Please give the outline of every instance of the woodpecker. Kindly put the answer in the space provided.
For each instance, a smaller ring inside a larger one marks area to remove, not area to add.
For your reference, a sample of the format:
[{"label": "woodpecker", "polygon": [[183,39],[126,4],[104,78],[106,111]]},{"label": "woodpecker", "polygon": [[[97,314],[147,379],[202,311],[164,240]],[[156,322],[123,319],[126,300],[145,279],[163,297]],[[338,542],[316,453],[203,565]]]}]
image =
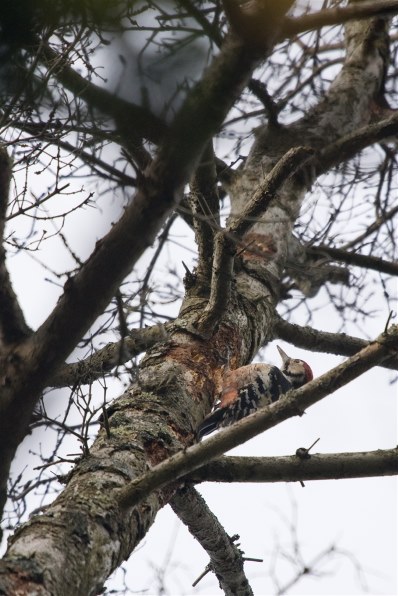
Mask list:
[{"label": "woodpecker", "polygon": [[278,345],[277,348],[282,359],[282,365],[281,369],[273,365],[256,363],[241,367],[235,370],[230,370],[225,373],[219,401],[215,405],[212,412],[206,417],[197,429],[197,438],[199,442],[204,435],[209,434],[218,428],[228,426],[254,412],[258,409],[277,401],[281,395],[292,389],[300,387],[313,379],[313,373],[308,364],[302,360],[290,358]]}]

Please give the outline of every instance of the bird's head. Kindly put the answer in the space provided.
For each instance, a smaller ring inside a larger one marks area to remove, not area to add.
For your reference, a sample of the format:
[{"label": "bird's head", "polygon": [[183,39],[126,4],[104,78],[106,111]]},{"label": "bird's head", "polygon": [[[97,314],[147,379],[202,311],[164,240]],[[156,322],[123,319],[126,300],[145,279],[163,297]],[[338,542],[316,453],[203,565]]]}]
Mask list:
[{"label": "bird's head", "polygon": [[313,373],[309,365],[304,361],[300,359],[294,359],[290,357],[278,346],[277,347],[283,362],[281,370],[283,374],[291,384],[294,389],[300,387],[313,379]]}]

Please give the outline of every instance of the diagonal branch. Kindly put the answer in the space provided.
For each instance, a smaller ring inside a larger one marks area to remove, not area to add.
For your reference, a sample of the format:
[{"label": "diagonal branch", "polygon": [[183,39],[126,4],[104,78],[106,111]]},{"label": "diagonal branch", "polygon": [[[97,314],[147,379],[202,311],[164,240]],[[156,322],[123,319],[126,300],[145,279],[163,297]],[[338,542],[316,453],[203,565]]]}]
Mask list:
[{"label": "diagonal branch", "polygon": [[[345,250],[322,245],[309,247],[305,250],[310,254],[318,255],[324,253],[334,260],[373,270],[390,275],[398,276],[398,263],[384,260],[380,258],[369,255],[365,255],[353,252],[349,252]],[[396,212],[398,212],[398,208],[396,208]]]},{"label": "diagonal branch", "polygon": [[398,205],[383,213],[382,217],[377,217],[374,222],[367,227],[365,231],[352,240],[344,244],[341,248],[341,250],[346,250],[350,248],[358,246],[360,244],[370,236],[375,233],[377,233],[379,229],[389,221],[393,219],[398,213]]},{"label": "diagonal branch", "polygon": [[228,535],[217,518],[211,511],[203,498],[193,487],[185,487],[177,491],[170,503],[173,510],[176,514],[187,527],[190,532],[209,555],[211,569],[216,575],[224,594],[228,596],[252,596],[253,594],[243,569],[244,559],[241,552]]},{"label": "diagonal branch", "polygon": [[349,133],[324,148],[317,157],[315,164],[317,169],[317,174],[319,175],[326,172],[331,168],[339,164],[352,158],[363,149],[378,142],[384,141],[390,138],[395,139],[398,135],[398,113],[395,113],[388,118],[383,119],[376,123],[364,126]]},{"label": "diagonal branch", "polygon": [[[286,341],[296,346],[307,350],[346,356],[351,356],[363,349],[369,344],[366,340],[345,334],[333,333],[318,330],[308,326],[303,327],[296,324],[289,323],[276,314],[274,329],[274,338]],[[379,366],[394,370],[398,370],[398,361],[396,357],[391,357],[381,362]]]},{"label": "diagonal branch", "polygon": [[223,429],[215,436],[201,444],[195,445],[184,451],[180,452],[154,467],[151,471],[141,476],[119,491],[118,500],[121,507],[126,508],[133,507],[152,492],[185,475],[225,452],[293,416],[300,415],[309,407],[362,374],[367,370],[386,359],[390,355],[397,355],[398,349],[398,326],[392,326],[388,332],[382,334],[376,339],[355,355],[298,390],[290,391],[279,400],[273,404],[260,410],[237,423],[231,428]]},{"label": "diagonal branch", "polygon": [[246,2],[237,2],[234,0],[223,0],[223,4],[224,10],[232,31],[236,35],[245,43],[246,47],[251,48],[256,51],[262,51],[267,43],[269,36],[279,33],[281,20],[294,3],[294,0],[280,0],[277,2],[266,2],[262,1]]},{"label": "diagonal branch", "polygon": [[62,85],[76,96],[84,100],[91,109],[97,109],[116,120],[120,134],[125,138],[132,138],[143,137],[156,144],[160,142],[166,134],[168,129],[167,125],[159,118],[146,109],[121,98],[103,88],[96,85],[88,80],[73,69],[68,62],[68,56],[59,54],[47,45],[38,42],[40,50],[39,56],[41,60],[49,63],[53,74]]},{"label": "diagonal branch", "polygon": [[284,183],[292,177],[302,167],[314,157],[314,151],[311,147],[299,147],[290,148],[279,160],[253,194],[245,210],[233,219],[228,229],[229,232],[241,238],[258,219],[263,216],[270,204]]},{"label": "diagonal branch", "polygon": [[60,368],[49,382],[49,386],[54,387],[59,387],[72,386],[91,383],[105,374],[111,371],[114,367],[122,364],[146,351],[159,342],[163,341],[168,338],[167,329],[167,325],[162,325],[158,324],[151,327],[131,330],[128,336],[116,342],[109,343],[88,357],[78,362],[64,364]]},{"label": "diagonal branch", "polygon": [[372,1],[352,3],[349,6],[330,8],[296,18],[285,18],[281,33],[281,39],[294,36],[309,30],[318,29],[325,26],[339,25],[348,21],[380,16],[380,17],[397,14],[398,12],[398,0],[379,0],[376,2]]},{"label": "diagonal branch", "polygon": [[398,475],[398,447],[393,449],[351,453],[317,454],[303,459],[297,456],[261,457],[224,457],[214,460],[185,477],[188,483],[213,482],[259,482],[263,483],[356,478]]}]

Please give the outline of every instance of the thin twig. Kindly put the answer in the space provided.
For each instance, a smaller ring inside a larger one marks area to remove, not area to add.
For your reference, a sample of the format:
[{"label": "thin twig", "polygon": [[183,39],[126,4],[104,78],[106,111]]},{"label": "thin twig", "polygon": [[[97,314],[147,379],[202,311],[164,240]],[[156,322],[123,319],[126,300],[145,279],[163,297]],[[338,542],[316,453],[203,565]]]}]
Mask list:
[{"label": "thin twig", "polygon": [[[317,254],[322,253],[327,255],[336,261],[342,262],[373,270],[390,275],[398,276],[398,263],[389,261],[370,255],[365,255],[353,252],[348,252],[347,250],[334,248],[321,245],[307,248],[308,253],[317,255]],[[377,230],[373,227],[368,233],[372,233]],[[387,223],[385,218],[383,215],[383,223]],[[398,213],[398,208],[396,208],[394,213]]]}]

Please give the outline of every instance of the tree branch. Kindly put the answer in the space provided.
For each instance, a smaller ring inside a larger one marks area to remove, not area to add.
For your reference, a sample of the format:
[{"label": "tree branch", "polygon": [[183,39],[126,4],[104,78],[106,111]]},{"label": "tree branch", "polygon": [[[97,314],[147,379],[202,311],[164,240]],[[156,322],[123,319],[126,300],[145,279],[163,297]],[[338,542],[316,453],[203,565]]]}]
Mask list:
[{"label": "tree branch", "polygon": [[211,143],[209,143],[202,155],[201,160],[191,181],[189,200],[191,209],[193,216],[193,221],[196,243],[198,247],[198,263],[196,272],[198,279],[198,291],[201,295],[206,287],[207,289],[211,276],[211,267],[214,251],[214,241],[215,229],[220,228],[219,200],[217,188],[217,180],[214,151]]},{"label": "tree branch", "polygon": [[241,3],[234,0],[223,0],[223,4],[226,16],[230,24],[232,31],[244,42],[247,47],[261,52],[266,47],[267,41],[270,35],[275,35],[279,30],[281,19],[291,7],[294,3],[294,0],[280,0],[277,2],[245,2]]},{"label": "tree branch", "polygon": [[[86,151],[72,143],[63,140],[62,136],[66,134],[64,130],[60,133],[56,129],[56,123],[49,121],[45,123],[36,123],[19,121],[14,118],[5,119],[8,125],[20,130],[42,140],[45,140],[64,149],[70,155],[76,155],[84,163],[89,165],[98,175],[117,181],[121,186],[136,187],[137,183],[136,179],[130,175],[120,170],[106,161],[98,157],[90,151]],[[103,134],[103,140],[120,140],[120,134],[107,132]],[[95,135],[96,139],[101,136],[101,131],[98,130],[92,131],[87,127],[84,131],[85,134]],[[13,218],[19,216],[22,211],[18,210],[11,214]],[[76,132],[83,132],[83,127],[80,129],[76,126]],[[71,130],[75,130],[72,125]],[[29,208],[35,208],[35,205]],[[54,130],[50,130],[52,126]]]},{"label": "tree branch", "polygon": [[258,218],[264,215],[271,202],[276,196],[283,184],[288,180],[307,162],[313,157],[314,151],[306,147],[294,147],[286,152],[276,164],[254,192],[245,210],[237,217],[232,217],[230,223],[225,230],[221,230],[216,236],[215,245],[212,276],[210,297],[203,316],[198,324],[199,332],[205,335],[212,331],[227,307],[230,296],[230,290],[232,281],[233,265],[238,243],[242,240],[243,236]]},{"label": "tree branch", "polygon": [[[274,338],[286,341],[296,346],[307,350],[334,354],[336,355],[351,356],[363,349],[368,345],[368,341],[345,334],[333,333],[321,331],[308,326],[303,327],[296,324],[292,324],[277,315],[274,325]],[[396,357],[391,357],[379,363],[380,366],[394,370],[398,370],[398,362]]]},{"label": "tree branch", "polygon": [[168,336],[167,325],[155,325],[151,327],[131,330],[128,337],[125,337],[121,340],[109,343],[105,346],[83,360],[73,363],[68,363],[63,365],[49,382],[49,386],[54,387],[60,387],[71,386],[91,383],[110,371],[116,366],[121,365],[149,349],[157,343],[166,340]]},{"label": "tree branch", "polygon": [[32,333],[26,322],[23,313],[13,288],[6,264],[6,252],[3,245],[5,224],[9,198],[9,190],[12,173],[11,161],[5,148],[0,145],[0,343],[9,344],[20,341],[27,337]]},{"label": "tree branch", "polygon": [[358,244],[362,242],[371,235],[377,232],[381,227],[387,223],[387,221],[392,220],[398,212],[398,205],[387,211],[381,216],[377,217],[375,221],[367,227],[365,231],[352,240],[344,244],[341,248],[341,250],[346,250],[353,247],[358,246]]},{"label": "tree branch", "polygon": [[280,36],[281,39],[288,37],[293,37],[308,30],[319,29],[325,26],[339,25],[351,20],[358,20],[372,17],[393,15],[398,13],[398,0],[379,0],[376,2],[356,2],[344,7],[331,8],[302,16],[297,18],[285,18]]},{"label": "tree branch", "polygon": [[398,475],[398,448],[388,450],[380,450],[368,452],[323,454],[312,455],[303,459],[297,456],[265,457],[224,457],[214,460],[185,477],[188,483],[213,482],[260,482],[264,483],[356,478]]},{"label": "tree branch", "polygon": [[195,489],[187,486],[177,491],[170,503],[173,510],[176,514],[187,527],[189,531],[209,555],[211,569],[216,575],[224,594],[228,596],[250,596],[254,595],[243,570],[244,559],[241,552],[228,535],[217,518],[211,511],[205,501]]},{"label": "tree branch", "polygon": [[122,134],[125,139],[132,138],[143,137],[156,144],[162,140],[168,131],[167,125],[159,118],[146,109],[125,100],[91,82],[71,68],[68,62],[68,56],[59,54],[47,45],[39,42],[40,60],[50,63],[52,72],[56,79],[77,97],[82,99],[93,109],[97,109],[114,119],[118,127],[118,131]]},{"label": "tree branch", "polygon": [[[374,257],[370,255],[364,255],[357,253],[351,252],[341,249],[321,245],[319,246],[313,246],[306,248],[307,252],[314,255],[325,254],[332,258],[334,260],[374,270],[379,272],[397,276],[398,274],[398,263],[386,261],[380,258]],[[396,210],[398,213],[398,206]]]},{"label": "tree branch", "polygon": [[391,138],[395,139],[398,134],[398,113],[394,113],[391,117],[381,120],[376,123],[364,126],[342,137],[336,141],[326,146],[314,160],[318,175],[324,173],[334,166],[351,158],[363,149],[375,143]]},{"label": "tree branch", "polygon": [[392,353],[396,356],[398,348],[398,326],[392,326],[387,333],[382,334],[362,350],[341,364],[299,389],[289,392],[273,404],[260,410],[238,422],[231,428],[223,429],[215,436],[201,444],[195,445],[182,452],[178,453],[154,467],[147,473],[138,478],[119,491],[118,500],[121,507],[126,508],[132,507],[148,496],[152,491],[162,488],[170,482],[187,474],[217,456],[268,429],[293,416],[300,415],[309,407],[362,374],[367,370],[386,359]]},{"label": "tree branch", "polygon": [[302,167],[313,158],[314,152],[313,148],[300,146],[291,148],[280,158],[271,171],[259,185],[253,194],[246,208],[237,218],[233,218],[228,230],[231,233],[241,238],[258,219],[264,215],[271,202],[284,183],[288,180]]},{"label": "tree branch", "polygon": [[216,234],[214,245],[214,252],[209,300],[202,317],[198,322],[198,327],[199,333],[206,337],[211,335],[214,331],[217,324],[227,308],[231,293],[231,288],[233,273],[234,258],[237,250],[237,243],[234,238],[230,237],[226,230],[221,230]]}]

